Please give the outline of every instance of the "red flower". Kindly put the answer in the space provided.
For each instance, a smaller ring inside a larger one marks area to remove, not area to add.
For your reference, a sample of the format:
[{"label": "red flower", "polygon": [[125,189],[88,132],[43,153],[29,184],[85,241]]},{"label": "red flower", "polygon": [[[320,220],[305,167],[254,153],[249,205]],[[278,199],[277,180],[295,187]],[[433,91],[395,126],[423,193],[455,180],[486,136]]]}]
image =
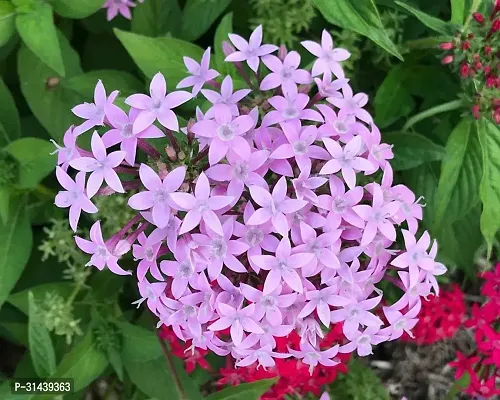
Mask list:
[{"label": "red flower", "polygon": [[455,379],[458,379],[465,373],[473,374],[473,368],[480,359],[480,357],[476,356],[466,356],[461,353],[457,351],[457,360],[448,364],[456,369]]}]

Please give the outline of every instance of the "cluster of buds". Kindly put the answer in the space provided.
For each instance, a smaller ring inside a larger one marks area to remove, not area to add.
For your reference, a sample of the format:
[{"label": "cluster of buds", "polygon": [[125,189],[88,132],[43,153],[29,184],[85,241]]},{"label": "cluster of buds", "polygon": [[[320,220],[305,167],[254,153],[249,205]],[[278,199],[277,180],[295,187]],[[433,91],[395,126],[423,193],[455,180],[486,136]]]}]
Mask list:
[{"label": "cluster of buds", "polygon": [[481,290],[481,295],[485,297],[483,303],[473,303],[470,317],[464,323],[465,327],[472,330],[475,343],[475,349],[470,355],[465,355],[459,352],[457,354],[458,359],[450,364],[457,369],[455,378],[459,379],[464,373],[468,373],[470,377],[470,383],[465,392],[479,398],[492,398],[500,395],[500,388],[497,383],[500,375],[500,332],[499,328],[500,316],[500,262],[495,269],[482,274],[484,280]]},{"label": "cluster of buds", "polygon": [[[134,1],[130,0],[105,0],[102,8],[106,10],[106,14],[108,22],[109,21],[115,18],[119,14],[126,18],[130,20],[132,17],[131,9],[138,5]],[[144,0],[136,0],[140,3],[144,3]]]},{"label": "cluster of buds", "polygon": [[452,64],[459,73],[466,91],[473,105],[471,110],[474,117],[478,120],[482,115],[486,116],[490,115],[496,123],[500,125],[500,98],[498,94],[500,87],[500,48],[499,44],[500,20],[500,0],[496,0],[490,15],[486,16],[478,12],[472,15],[473,22],[467,25],[462,32],[458,32],[452,41],[441,43],[440,48],[448,52],[442,59],[442,64]]},{"label": "cluster of buds", "polygon": [[[150,95],[134,94],[126,98],[127,112],[114,104],[118,92],[108,94],[100,81],[96,87],[94,103],[77,105],[72,111],[85,122],[65,132],[64,147],[58,148],[57,178],[64,189],[56,195],[56,206],[69,208],[69,225],[76,231],[82,212],[98,213],[92,197],[133,192],[127,204],[137,214],[106,241],[98,219],[90,229],[90,240],[76,236],[77,246],[92,257],[87,264],[123,275],[133,274],[120,266],[130,250],[138,264],[135,272],[141,299],[159,319],[158,326],[168,325],[181,341],[192,341],[189,351],[206,350],[234,358],[238,367],[256,365],[271,369],[279,359],[294,358],[302,360],[311,375],[318,364],[330,368],[338,364],[338,354],[370,355],[374,345],[401,337],[416,324],[422,297],[440,291],[436,276],[446,273],[446,266],[436,261],[437,245],[428,232],[418,233],[418,222],[422,217],[422,206],[408,187],[393,184],[393,172],[388,161],[393,157],[391,146],[381,142],[381,135],[370,114],[364,108],[369,98],[363,93],[353,93],[340,63],[350,56],[346,50],[334,47],[330,34],[324,30],[320,44],[308,40],[301,44],[316,57],[311,71],[300,68],[300,54],[282,48],[276,57],[277,46],[262,43],[262,27],[257,27],[248,40],[232,33],[224,47],[228,62],[232,62],[249,88],[234,91],[230,75],[218,82],[219,73],[210,68],[210,48],[205,51],[200,61],[184,57],[189,76],[178,83],[177,88],[192,88],[191,92],[180,90],[168,93],[165,77],[159,73],[151,80]],[[211,105],[181,130],[174,109],[201,93]],[[401,297],[395,304],[383,308],[386,323],[373,312],[384,297],[380,282],[385,281],[401,289]],[[323,350],[320,345],[324,329],[340,323],[345,340]],[[90,152],[76,145],[79,136],[98,126],[104,133],[93,131]],[[301,336],[298,345],[277,348],[277,339],[291,335],[295,331]],[[169,140],[174,153],[160,151],[165,145],[153,146],[150,141]],[[370,177],[380,170],[380,183]]]}]

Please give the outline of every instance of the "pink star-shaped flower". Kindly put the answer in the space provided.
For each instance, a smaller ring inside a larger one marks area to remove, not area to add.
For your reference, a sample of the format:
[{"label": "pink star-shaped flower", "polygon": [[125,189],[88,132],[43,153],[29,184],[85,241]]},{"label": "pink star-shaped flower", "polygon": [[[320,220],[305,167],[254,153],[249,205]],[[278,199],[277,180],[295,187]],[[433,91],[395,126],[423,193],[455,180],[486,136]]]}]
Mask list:
[{"label": "pink star-shaped flower", "polygon": [[200,63],[197,62],[189,57],[183,57],[184,63],[190,75],[179,82],[176,88],[182,88],[193,87],[192,91],[192,95],[195,96],[198,94],[205,83],[216,78],[220,74],[215,70],[209,68],[210,60],[210,53],[211,49],[210,47],[205,50]]}]

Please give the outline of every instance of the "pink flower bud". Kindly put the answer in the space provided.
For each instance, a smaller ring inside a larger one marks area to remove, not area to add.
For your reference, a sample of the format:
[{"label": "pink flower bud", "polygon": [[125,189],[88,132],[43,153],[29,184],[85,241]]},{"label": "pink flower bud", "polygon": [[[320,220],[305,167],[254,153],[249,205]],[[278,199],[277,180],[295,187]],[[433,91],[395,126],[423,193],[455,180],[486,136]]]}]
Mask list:
[{"label": "pink flower bud", "polygon": [[475,20],[478,24],[483,25],[484,23],[484,17],[481,13],[477,12],[473,14],[474,21]]},{"label": "pink flower bud", "polygon": [[129,252],[131,248],[131,244],[127,241],[128,240],[122,239],[116,245],[113,251],[113,254],[118,257],[120,257],[125,254]]},{"label": "pink flower bud", "polygon": [[454,56],[452,55],[448,55],[444,57],[443,57],[441,61],[442,64],[445,65],[452,63],[454,59]]},{"label": "pink flower bud", "polygon": [[469,76],[470,67],[466,64],[465,63],[461,65],[460,70],[460,76],[464,79]]},{"label": "pink flower bud", "polygon": [[439,45],[440,49],[445,50],[450,50],[454,48],[454,44],[451,42],[444,42]]},{"label": "pink flower bud", "polygon": [[282,61],[284,60],[288,52],[286,47],[285,45],[281,45],[278,51],[278,58]]},{"label": "pink flower bud", "polygon": [[491,37],[491,34],[495,33],[499,31],[500,31],[500,19],[495,19],[497,20],[493,21],[491,29],[489,34]]},{"label": "pink flower bud", "polygon": [[177,160],[177,156],[176,152],[173,147],[167,146],[165,149],[166,154],[168,158],[172,161],[176,161]]},{"label": "pink flower bud", "polygon": [[492,47],[490,46],[485,46],[484,51],[487,56],[491,55],[492,51]]},{"label": "pink flower bud", "polygon": [[234,47],[227,41],[223,41],[222,44],[222,48],[223,52],[226,57],[235,52],[236,51]]},{"label": "pink flower bud", "polygon": [[469,50],[470,48],[470,43],[467,39],[466,41],[463,41],[461,45],[462,50]]},{"label": "pink flower bud", "polygon": [[476,104],[472,107],[472,111],[471,109],[474,118],[478,120],[481,116],[480,111],[480,106],[477,104]]}]

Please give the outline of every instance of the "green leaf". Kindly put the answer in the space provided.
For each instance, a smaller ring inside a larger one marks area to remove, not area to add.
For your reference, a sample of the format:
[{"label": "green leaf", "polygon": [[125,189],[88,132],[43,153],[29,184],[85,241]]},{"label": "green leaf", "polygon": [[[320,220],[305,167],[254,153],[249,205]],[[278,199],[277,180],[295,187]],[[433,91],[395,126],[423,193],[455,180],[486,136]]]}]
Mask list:
[{"label": "green leaf", "polygon": [[109,362],[115,371],[118,377],[122,382],[123,380],[123,361],[121,356],[118,350],[114,348],[109,348],[107,351],[107,357]]},{"label": "green leaf", "polygon": [[18,187],[24,189],[34,188],[38,184],[55,169],[56,161],[56,157],[52,154],[54,147],[49,141],[37,138],[29,137],[19,139],[9,144],[6,149],[19,163],[20,168],[19,175]]},{"label": "green leaf", "polygon": [[52,9],[49,4],[43,2],[39,2],[36,7],[31,12],[24,14],[18,14],[16,17],[16,25],[18,32],[26,46],[41,60],[49,67],[55,71],[61,76],[65,76],[65,67],[57,35],[57,31],[53,19]]},{"label": "green leaf", "polygon": [[[78,104],[82,103],[87,99],[75,92],[64,88],[56,72],[48,67],[37,58],[35,54],[26,47],[22,47],[18,54],[18,71],[22,92],[31,110],[41,124],[57,141],[61,141],[64,133],[72,124],[79,124],[83,121],[72,114],[71,108]],[[58,34],[59,39],[68,78],[83,73],[80,67],[78,55],[71,47],[64,35]]]},{"label": "green leaf", "polygon": [[387,51],[401,60],[403,59],[396,45],[392,42],[384,28],[377,9],[373,0],[313,0],[316,6],[328,22],[346,29],[351,30],[369,38]]},{"label": "green leaf", "polygon": [[29,258],[32,244],[32,233],[29,219],[25,211],[26,197],[12,199],[8,220],[4,223],[0,223],[0,309],[10,292],[19,278]]},{"label": "green leaf", "polygon": [[466,15],[466,0],[451,0],[451,22],[455,24],[460,24],[460,25],[464,23]]},{"label": "green leaf", "polygon": [[121,331],[123,339],[123,356],[128,360],[138,362],[145,362],[157,358],[160,353],[161,355],[161,348],[156,334],[142,327],[126,323],[119,323],[119,327]]},{"label": "green leaf", "polygon": [[89,99],[93,99],[95,87],[100,79],[109,92],[116,90],[120,90],[120,95],[126,96],[143,91],[144,87],[143,83],[130,73],[116,70],[94,70],[81,75],[78,75],[65,80],[61,83],[63,87],[74,91]]},{"label": "green leaf", "polygon": [[235,67],[234,67],[233,63],[226,62],[224,61],[225,57],[222,47],[222,43],[229,40],[228,34],[233,32],[233,14],[232,12],[225,15],[222,19],[215,32],[214,41],[214,57],[215,63],[217,70],[224,74],[229,74],[232,76],[237,76],[237,72]]},{"label": "green leaf", "polygon": [[481,217],[481,230],[488,244],[488,254],[491,254],[492,247],[496,233],[500,228],[500,129],[487,119],[481,119],[478,123],[478,131],[480,143],[482,151],[482,160],[484,172],[481,180],[480,189],[480,195],[483,205],[483,209]]},{"label": "green leaf", "polygon": [[438,33],[446,35],[453,35],[457,31],[457,27],[449,23],[427,14],[403,2],[399,1],[394,2],[408,11],[412,14],[426,26],[432,30]]},{"label": "green leaf", "polygon": [[409,115],[415,106],[415,102],[403,82],[406,78],[408,74],[408,69],[405,69],[403,65],[399,65],[391,70],[377,90],[374,101],[376,120],[377,125],[381,128],[387,127],[400,118]]},{"label": "green leaf", "polygon": [[77,19],[81,19],[89,16],[93,14],[102,8],[103,2],[102,0],[80,0],[76,1],[72,0],[49,0],[49,2],[54,9],[56,13],[64,17],[68,18]]},{"label": "green leaf", "polygon": [[79,344],[77,344],[65,355],[53,376],[62,379],[71,377],[74,381],[74,390],[77,391],[86,387],[91,384],[94,380],[100,376],[108,364],[107,357],[97,349],[92,337],[90,330]]},{"label": "green leaf", "polygon": [[271,379],[264,379],[250,383],[246,383],[235,386],[229,387],[220,391],[213,393],[206,397],[206,400],[256,400],[260,399],[263,394],[277,381],[277,378],[273,378]]},{"label": "green leaf", "polygon": [[56,367],[56,359],[55,352],[49,332],[45,324],[43,316],[39,311],[33,295],[30,291],[28,296],[29,300],[29,319],[28,326],[29,350],[33,365],[38,377],[44,378],[50,376],[55,373]]},{"label": "green leaf", "polygon": [[53,292],[58,294],[65,298],[69,296],[73,289],[72,283],[64,282],[55,282],[34,286],[29,289],[18,292],[12,294],[8,297],[7,301],[27,315],[29,314],[29,306],[28,295],[30,292],[33,294],[35,301],[40,302],[44,300],[46,293]]},{"label": "green leaf", "polygon": [[0,47],[7,43],[14,33],[15,31],[15,9],[11,3],[7,1],[0,1]]},{"label": "green leaf", "polygon": [[169,87],[174,88],[180,80],[187,76],[187,71],[183,61],[183,57],[187,56],[199,61],[203,54],[203,49],[194,44],[181,40],[167,37],[157,38],[152,38],[124,31],[118,29],[114,29],[115,34],[127,50],[138,66],[147,77],[152,78],[156,73],[161,72],[165,77]]},{"label": "green leaf", "polygon": [[157,37],[165,35],[168,33],[175,37],[180,33],[182,24],[182,12],[177,0],[149,0],[135,9],[132,21],[131,26],[133,32],[139,34],[152,37]]},{"label": "green leaf", "polygon": [[435,197],[435,204],[436,210],[433,223],[434,231],[438,232],[441,227],[463,218],[468,212],[479,203],[479,187],[482,173],[481,158],[481,151],[474,121],[469,118],[465,118],[455,127],[448,140],[445,150],[446,154],[442,162],[441,175]]},{"label": "green leaf", "polygon": [[466,371],[457,381],[456,379],[448,392],[445,397],[444,400],[455,400],[457,395],[459,395],[459,393],[470,385],[470,374]]},{"label": "green leaf", "polygon": [[0,322],[1,331],[0,334],[2,337],[6,337],[8,340],[23,346],[27,348],[29,346],[28,344],[27,323],[11,322]]},{"label": "green leaf", "polygon": [[393,150],[395,157],[390,163],[394,170],[403,170],[410,169],[427,162],[442,160],[445,154],[445,149],[441,146],[436,144],[424,136],[416,133],[389,132],[382,135],[384,142],[394,145]]},{"label": "green leaf", "polygon": [[186,4],[183,10],[183,21],[181,37],[185,40],[190,41],[194,41],[204,34],[224,11],[232,1],[230,0],[219,0],[215,1],[197,0],[187,0]]},{"label": "green leaf", "polygon": [[1,77],[0,80],[0,122],[3,128],[0,134],[0,146],[3,147],[13,140],[20,137],[21,135],[20,117],[14,100],[8,88]]},{"label": "green leaf", "polygon": [[11,193],[10,188],[0,188],[0,222],[5,223],[7,223],[6,222],[8,218],[9,206]]}]

